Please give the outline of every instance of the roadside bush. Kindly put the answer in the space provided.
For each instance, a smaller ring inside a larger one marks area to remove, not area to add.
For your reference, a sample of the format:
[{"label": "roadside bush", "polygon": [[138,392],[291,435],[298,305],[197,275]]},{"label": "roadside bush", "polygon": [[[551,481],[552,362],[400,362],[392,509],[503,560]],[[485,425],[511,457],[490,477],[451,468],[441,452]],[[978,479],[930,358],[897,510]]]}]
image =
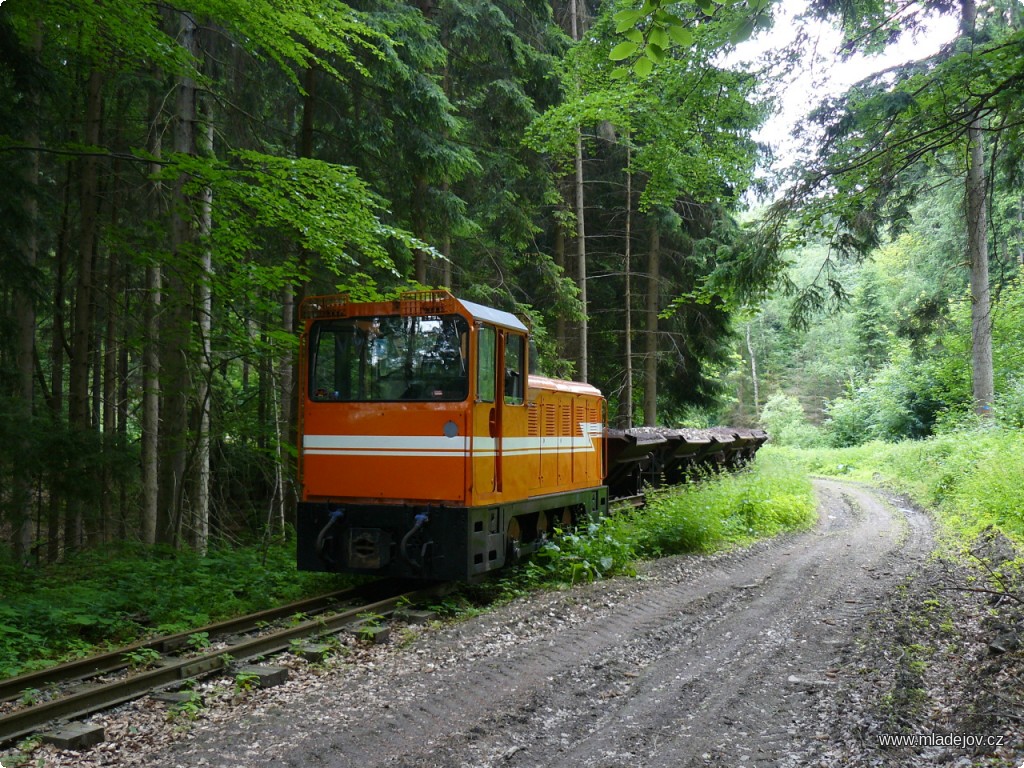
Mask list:
[{"label": "roadside bush", "polygon": [[1003,427],[1019,429],[1024,428],[1024,378],[1019,377],[1011,380],[1003,391],[996,395],[995,411],[997,420]]},{"label": "roadside bush", "polygon": [[528,577],[535,583],[572,583],[604,577],[615,573],[632,572],[634,558],[652,558],[691,552],[705,552],[812,525],[815,518],[815,504],[810,483],[800,463],[784,450],[765,447],[750,468],[736,473],[711,474],[699,482],[647,493],[646,507],[641,510],[623,510],[583,530],[559,537],[539,552],[527,566]]},{"label": "roadside bush", "polygon": [[712,477],[697,485],[690,484],[667,490],[647,491],[645,508],[636,514],[638,530],[637,535],[639,552],[645,557],[658,557],[684,552],[710,551],[725,537],[724,512],[715,508],[708,486],[718,481],[718,477]]},{"label": "roadside bush", "polygon": [[636,534],[635,527],[628,514],[618,514],[591,523],[581,530],[556,533],[555,539],[544,546],[527,564],[528,577],[536,583],[550,582],[572,584],[600,579],[619,573],[630,573],[635,556]]},{"label": "roadside bush", "polygon": [[754,464],[744,471],[710,476],[700,482],[658,492],[648,496],[647,508],[637,513],[638,551],[643,556],[653,557],[684,552],[707,551],[808,526],[814,522],[815,506],[810,482],[799,463],[791,458],[788,452],[773,447],[760,450]]},{"label": "roadside bush", "polygon": [[826,405],[827,417],[822,429],[833,447],[848,447],[875,440],[894,441],[909,438],[920,438],[931,434],[942,403],[935,399],[931,386],[915,379],[918,375],[904,353],[898,360],[879,369],[868,382],[845,395],[834,399]]},{"label": "roadside bush", "polygon": [[867,440],[870,430],[871,410],[869,405],[865,399],[853,397],[838,397],[826,404],[826,410],[827,418],[824,424],[824,430],[830,444],[835,447],[846,447],[859,445]]},{"label": "roadside bush", "polygon": [[1024,542],[1024,510],[1021,506],[1021,495],[1024,488],[1024,437],[1016,430],[986,431],[990,433],[983,436],[975,450],[976,458],[971,469],[956,482],[949,483],[948,499],[944,507],[951,523],[973,535],[992,524],[1019,542]]}]

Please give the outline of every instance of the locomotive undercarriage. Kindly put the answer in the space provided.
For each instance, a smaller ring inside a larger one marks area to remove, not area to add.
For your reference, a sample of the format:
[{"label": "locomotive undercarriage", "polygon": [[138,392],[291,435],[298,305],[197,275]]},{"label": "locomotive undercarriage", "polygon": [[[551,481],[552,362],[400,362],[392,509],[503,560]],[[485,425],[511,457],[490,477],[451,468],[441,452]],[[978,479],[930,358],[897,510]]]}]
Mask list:
[{"label": "locomotive undercarriage", "polygon": [[534,497],[519,502],[475,507],[451,507],[443,505],[399,505],[329,502],[300,502],[297,512],[298,566],[301,571],[343,571],[388,576],[444,580],[470,580],[501,568],[539,549],[555,529],[566,529],[579,522],[603,516],[608,510],[608,488],[602,486],[581,491]]}]

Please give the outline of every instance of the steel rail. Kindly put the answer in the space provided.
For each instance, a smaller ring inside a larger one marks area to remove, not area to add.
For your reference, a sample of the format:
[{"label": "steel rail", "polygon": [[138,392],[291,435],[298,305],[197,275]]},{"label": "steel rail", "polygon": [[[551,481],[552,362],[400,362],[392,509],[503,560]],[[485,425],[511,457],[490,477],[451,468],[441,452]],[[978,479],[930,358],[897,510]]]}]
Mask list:
[{"label": "steel rail", "polygon": [[248,659],[287,650],[293,640],[332,634],[356,622],[363,613],[390,614],[402,600],[417,601],[436,594],[438,587],[433,586],[404,593],[318,617],[257,637],[246,639],[227,648],[180,660],[166,660],[158,668],[140,672],[118,681],[97,684],[77,693],[17,710],[0,717],[0,745],[35,732],[52,721],[74,719],[130,701],[154,690],[194,677],[225,668],[231,661]]},{"label": "steel rail", "polygon": [[0,680],[0,702],[12,701],[22,695],[26,690],[39,689],[54,683],[71,682],[118,671],[130,667],[125,654],[149,649],[164,653],[187,645],[190,637],[199,633],[216,634],[228,634],[249,631],[264,622],[270,622],[297,614],[326,609],[330,604],[359,596],[356,587],[332,593],[212,624],[179,633],[151,638],[100,654],[68,662],[14,677]]},{"label": "steel rail", "polygon": [[646,499],[645,494],[641,493],[636,495],[616,497],[609,500],[609,506],[619,505],[624,506],[629,506],[635,508],[641,508],[645,506]]}]

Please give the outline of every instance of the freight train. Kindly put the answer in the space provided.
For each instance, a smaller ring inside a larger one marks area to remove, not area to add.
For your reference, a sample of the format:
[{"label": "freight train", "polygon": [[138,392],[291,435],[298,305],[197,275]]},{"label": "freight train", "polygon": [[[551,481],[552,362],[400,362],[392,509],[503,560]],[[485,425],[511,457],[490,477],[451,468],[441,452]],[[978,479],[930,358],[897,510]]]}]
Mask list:
[{"label": "freight train", "polygon": [[352,302],[345,296],[309,297],[301,305],[302,332],[299,373],[297,563],[301,570],[336,571],[442,580],[472,581],[537,549],[552,532],[607,513],[612,499],[638,493],[645,483],[680,482],[700,466],[735,466],[749,461],[768,435],[752,430],[607,429],[606,400],[589,384],[548,378],[533,371],[529,329],[516,315],[456,298],[446,291],[419,291],[381,302]]}]

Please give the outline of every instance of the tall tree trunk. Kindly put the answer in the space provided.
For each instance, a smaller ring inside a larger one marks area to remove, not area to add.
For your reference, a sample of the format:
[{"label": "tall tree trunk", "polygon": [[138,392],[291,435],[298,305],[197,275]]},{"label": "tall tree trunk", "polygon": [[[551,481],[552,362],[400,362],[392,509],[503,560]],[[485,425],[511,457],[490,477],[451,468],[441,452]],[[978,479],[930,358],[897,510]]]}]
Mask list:
[{"label": "tall tree trunk", "polygon": [[[296,444],[298,437],[297,413],[299,395],[296,382],[297,346],[286,351],[280,365],[280,424],[277,431],[281,438],[292,445]],[[318,72],[317,67],[309,67],[304,74],[304,85],[305,95],[303,100],[302,123],[298,151],[300,158],[312,158],[314,154],[314,133],[317,98]],[[297,475],[291,451],[284,451],[279,444],[280,466],[274,479],[278,487],[277,494],[281,508],[278,512],[282,520],[294,522],[294,513],[297,501],[293,479]],[[285,288],[282,297],[282,329],[289,334],[296,334],[298,323],[298,309],[307,292],[305,281]],[[305,274],[312,257],[306,249],[299,249],[299,273]]]},{"label": "tall tree trunk", "polygon": [[[119,446],[124,447],[128,445],[129,393],[129,328],[127,322],[122,322],[119,349],[117,378],[118,382],[117,403],[117,438]],[[129,480],[123,473],[117,483],[119,500],[118,513],[119,526],[117,533],[119,539],[124,540],[138,535],[138,530],[129,526]],[[132,268],[126,262],[122,267],[120,283],[124,292],[121,300],[121,318],[131,318],[132,303],[131,298],[134,292],[130,291]]]},{"label": "tall tree trunk", "polygon": [[[559,279],[566,273],[565,230],[560,220],[556,218],[555,222],[554,243],[554,261]],[[559,357],[567,357],[567,324],[564,312],[559,312],[556,319],[555,331],[556,349]]]},{"label": "tall tree trunk", "polygon": [[[994,398],[994,386],[988,244],[986,205],[987,192],[985,170],[985,156],[982,119],[976,115],[968,129],[968,167],[966,185],[967,236],[972,306],[972,387],[976,413],[985,417],[991,417]],[[974,0],[962,0],[961,35],[973,42],[976,30],[977,8]]]},{"label": "tall tree trunk", "polygon": [[143,355],[142,444],[142,541],[147,544],[156,544],[158,537],[160,464],[159,460],[161,387],[160,382],[160,326],[159,317],[161,300],[162,280],[160,265],[153,263],[146,266],[146,304],[144,310],[145,337]]},{"label": "tall tree trunk", "polygon": [[759,382],[757,368],[756,357],[752,340],[752,334],[751,329],[754,321],[751,321],[746,324],[746,343],[750,362],[753,396],[753,420],[759,417],[760,404],[759,393]]},{"label": "tall tree trunk", "polygon": [[[289,518],[297,500],[288,492],[292,486],[287,479],[295,476],[294,464],[289,451],[284,450],[284,443],[295,445],[297,438],[297,425],[296,421],[298,393],[294,374],[296,361],[294,349],[288,348],[282,358],[279,366],[280,382],[279,392],[280,410],[274,416],[279,419],[275,428],[277,439],[276,449],[277,463],[274,480],[275,484],[274,496],[277,500],[279,508],[272,513],[282,521],[282,527]],[[292,334],[296,333],[296,315],[293,290],[289,286],[282,297],[282,326],[285,333]]]},{"label": "tall tree trunk", "polygon": [[966,197],[969,259],[970,265],[972,348],[972,387],[976,413],[982,416],[991,417],[994,398],[994,386],[992,333],[986,200],[985,156],[981,120],[976,118],[968,129],[969,156]]},{"label": "tall tree trunk", "polygon": [[[38,252],[37,226],[38,210],[39,153],[31,150],[25,171],[25,185],[28,192],[23,201],[23,208],[28,227],[23,255],[24,273],[29,283],[14,292],[14,311],[17,330],[16,361],[20,405],[25,440],[21,456],[29,456],[28,442],[33,431],[34,409],[35,332],[36,314],[34,285]],[[18,562],[28,563],[31,557],[33,530],[31,510],[31,474],[25,466],[23,471],[17,472],[13,483],[12,496],[15,555]],[[30,114],[25,139],[28,147],[39,147],[39,96],[34,92],[29,96]],[[37,55],[41,49],[41,35],[37,28],[33,40],[33,49]]]},{"label": "tall tree trunk", "polygon": [[644,381],[644,425],[649,426],[657,426],[657,373],[658,351],[658,327],[660,278],[659,274],[660,250],[660,234],[657,222],[652,215],[650,222],[650,227],[648,249],[646,319]]},{"label": "tall tree trunk", "polygon": [[[201,354],[197,392],[197,405],[198,411],[195,492],[195,498],[192,510],[192,544],[195,551],[205,555],[208,547],[210,502],[210,485],[211,405],[213,368],[212,359],[212,251],[208,239],[212,229],[212,210],[213,196],[212,189],[208,187],[201,192],[199,233],[203,243],[200,259],[200,274],[197,286],[198,331],[200,336]],[[214,137],[212,116],[208,108],[204,151],[212,155]]]},{"label": "tall tree trunk", "polygon": [[[72,340],[70,355],[69,418],[71,429],[84,432],[92,429],[90,414],[89,386],[90,360],[92,347],[93,293],[93,267],[97,240],[99,205],[98,159],[88,155],[81,163],[80,189],[80,227]],[[99,146],[102,109],[102,76],[97,72],[91,72],[87,81],[84,140],[87,146]],[[73,500],[73,512],[70,522],[70,536],[66,534],[65,546],[73,547],[80,543],[83,531],[83,516],[86,511],[79,500]]]},{"label": "tall tree trunk", "polygon": [[[64,307],[67,272],[71,186],[71,171],[68,167],[63,186],[63,197],[60,228],[58,234],[54,265],[53,330],[49,355],[51,372],[49,401],[52,421],[56,427],[62,423],[64,410],[64,357],[66,342]],[[66,498],[55,490],[59,483],[58,471],[54,471],[54,476],[50,481],[51,489],[48,510],[48,529],[47,558],[50,563],[60,559],[64,537],[64,516],[66,512]]]},{"label": "tall tree trunk", "polygon": [[[105,278],[106,288],[105,306],[106,314],[103,339],[102,372],[102,435],[104,451],[108,452],[117,445],[118,341],[120,298],[123,292],[120,286],[121,269],[117,253],[111,249],[105,249],[107,253],[107,266]],[[117,529],[117,521],[114,514],[116,497],[113,481],[112,462],[106,459],[103,463],[103,490],[101,499],[102,519],[102,529],[104,540],[112,536]],[[117,208],[116,202],[112,207],[112,224],[116,226]]]},{"label": "tall tree trunk", "polygon": [[[577,274],[582,310],[579,332],[578,377],[582,382],[587,382],[589,377],[588,364],[588,310],[586,241],[582,131],[577,126],[575,138],[575,195],[577,239]],[[570,0],[570,19],[572,39],[577,42],[581,39],[583,30],[577,0]]]},{"label": "tall tree trunk", "polygon": [[[156,544],[158,527],[160,462],[159,458],[160,406],[160,311],[162,282],[161,265],[154,260],[146,265],[143,316],[144,335],[142,355],[142,373],[143,387],[141,425],[141,474],[142,488],[141,539],[146,545]],[[160,102],[155,93],[150,93],[148,106],[149,126],[148,149],[152,157],[158,160],[162,153],[162,126],[160,122]],[[150,167],[150,176],[156,180],[152,182],[153,216],[157,219],[161,212],[162,184],[158,178],[159,164],[155,161]]]},{"label": "tall tree trunk", "polygon": [[[180,546],[187,499],[185,490],[188,449],[188,396],[190,385],[188,358],[191,342],[193,307],[190,278],[193,268],[192,200],[185,190],[186,179],[182,174],[174,183],[171,198],[171,244],[174,261],[166,279],[165,304],[165,322],[161,328],[163,381],[166,385],[161,408],[161,480],[158,529],[158,540]],[[195,155],[196,87],[192,77],[183,76],[177,86],[173,139],[175,153]],[[188,12],[179,12],[179,42],[190,56],[198,58],[197,24]]]},{"label": "tall tree trunk", "polygon": [[587,382],[589,377],[588,362],[588,336],[589,332],[588,313],[587,265],[586,245],[583,162],[581,133],[577,128],[576,144],[575,175],[577,232],[577,260],[576,269],[580,303],[582,311],[579,328],[578,351],[578,377],[580,381]]},{"label": "tall tree trunk", "polygon": [[[451,238],[452,224],[448,216],[444,213],[444,221],[441,234],[441,286],[451,291],[452,283],[452,273],[451,254],[452,242]],[[447,57],[443,69],[442,80],[443,90],[447,100],[454,103],[451,75]],[[442,196],[447,197],[450,191],[450,181],[446,178],[442,180],[441,187]],[[443,36],[443,44],[446,50],[450,50],[450,40],[446,30]],[[450,138],[446,130],[444,137],[446,141]]]},{"label": "tall tree trunk", "polygon": [[[282,469],[284,465],[283,445],[285,439],[281,430],[282,422],[280,410],[273,386],[269,388],[271,393],[274,430],[274,448],[276,459],[274,466],[273,488],[269,505],[265,533],[268,537],[273,534],[283,535],[285,529],[284,502],[284,487]],[[273,361],[271,357],[269,374],[273,380]]]},{"label": "tall tree trunk", "polygon": [[620,409],[624,428],[629,429],[633,424],[633,372],[632,349],[632,306],[631,263],[632,199],[631,150],[628,131],[626,137],[627,158],[626,165],[626,209],[624,266],[625,290],[624,346],[625,382],[623,393],[623,405]]},{"label": "tall tree trunk", "polygon": [[[122,319],[121,304],[125,289],[121,284],[123,269],[117,248],[105,246],[101,249],[106,256],[106,268],[102,292],[105,314],[102,343],[101,370],[101,383],[98,391],[102,392],[100,418],[103,450],[105,455],[102,468],[101,525],[102,542],[116,538],[121,528],[117,489],[115,485],[114,464],[110,454],[119,448],[119,437],[118,433],[120,356],[119,331]],[[122,169],[122,160],[114,159],[105,197],[110,200],[109,224],[112,230],[116,230],[121,216],[121,197],[119,181]],[[113,111],[115,115],[114,140],[116,145],[123,143],[123,110],[120,104]]]},{"label": "tall tree trunk", "polygon": [[453,275],[451,258],[452,254],[452,241],[449,234],[445,234],[442,240],[441,251],[443,257],[442,268],[442,286],[451,292],[452,284]]},{"label": "tall tree trunk", "polygon": [[[428,181],[425,175],[420,174],[414,177],[411,192],[411,222],[414,236],[420,240],[426,242],[426,232],[427,226],[426,211],[428,188]],[[414,279],[421,285],[427,285],[427,269],[429,258],[427,252],[418,248],[414,250]]]}]

